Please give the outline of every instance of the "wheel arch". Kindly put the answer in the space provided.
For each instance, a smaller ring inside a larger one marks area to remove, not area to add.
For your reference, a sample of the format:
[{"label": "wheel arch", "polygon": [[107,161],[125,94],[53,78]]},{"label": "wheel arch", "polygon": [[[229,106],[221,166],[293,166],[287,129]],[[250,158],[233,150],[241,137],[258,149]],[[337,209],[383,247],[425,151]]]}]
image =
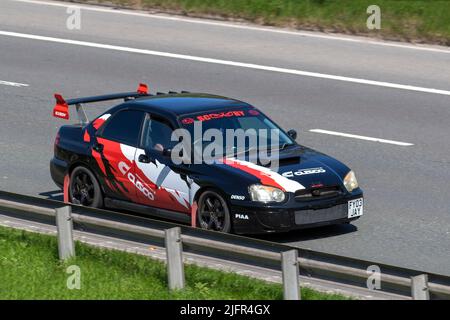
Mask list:
[{"label": "wheel arch", "polygon": [[75,168],[79,167],[79,166],[83,167],[87,169],[93,174],[96,179],[98,184],[99,184],[101,191],[103,195],[105,194],[105,190],[100,178],[97,172],[91,168],[87,162],[83,161],[78,159],[69,165],[67,170],[67,174],[70,176]]},{"label": "wheel arch", "polygon": [[198,203],[198,201],[201,195],[202,194],[206,191],[210,190],[216,192],[222,196],[231,210],[231,205],[229,199],[229,197],[226,192],[223,191],[223,190],[216,186],[211,184],[209,184],[201,187],[196,191],[192,200]]},{"label": "wheel arch", "polygon": [[[199,205],[198,201],[200,197],[204,192],[209,191],[213,191],[219,194],[224,200],[228,207],[229,214],[230,216],[231,232],[234,232],[234,219],[232,207],[230,199],[226,192],[225,192],[216,186],[214,185],[205,185],[198,189],[193,198],[195,202]],[[198,217],[195,218],[198,219]]]}]

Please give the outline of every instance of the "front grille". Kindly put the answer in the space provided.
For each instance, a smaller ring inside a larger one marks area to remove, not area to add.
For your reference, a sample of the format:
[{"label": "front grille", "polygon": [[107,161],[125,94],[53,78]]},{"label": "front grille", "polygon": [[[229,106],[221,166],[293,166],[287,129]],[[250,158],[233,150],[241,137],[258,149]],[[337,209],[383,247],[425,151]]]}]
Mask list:
[{"label": "front grille", "polygon": [[294,196],[296,201],[311,201],[324,199],[333,198],[338,196],[342,194],[341,190],[339,186],[325,186],[327,187],[322,187],[314,188],[299,190],[296,191]]},{"label": "front grille", "polygon": [[348,204],[340,204],[332,207],[314,210],[299,210],[295,211],[295,223],[298,225],[317,223],[336,220],[343,219],[347,218],[348,214]]}]

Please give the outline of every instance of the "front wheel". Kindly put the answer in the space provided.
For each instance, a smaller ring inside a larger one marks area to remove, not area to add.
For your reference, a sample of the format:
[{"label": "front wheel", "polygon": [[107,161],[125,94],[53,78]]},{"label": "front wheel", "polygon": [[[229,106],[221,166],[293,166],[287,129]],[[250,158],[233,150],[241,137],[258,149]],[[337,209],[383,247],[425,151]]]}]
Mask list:
[{"label": "front wheel", "polygon": [[231,231],[231,227],[230,214],[228,206],[226,202],[222,196],[216,192],[211,190],[209,190],[200,195],[197,215],[200,227],[203,229],[228,233]]},{"label": "front wheel", "polygon": [[101,190],[98,182],[93,173],[88,169],[84,167],[79,166],[74,169],[71,174],[70,179],[69,189],[70,193],[70,199],[71,203],[91,207],[98,208],[102,207],[103,203],[103,199]]}]

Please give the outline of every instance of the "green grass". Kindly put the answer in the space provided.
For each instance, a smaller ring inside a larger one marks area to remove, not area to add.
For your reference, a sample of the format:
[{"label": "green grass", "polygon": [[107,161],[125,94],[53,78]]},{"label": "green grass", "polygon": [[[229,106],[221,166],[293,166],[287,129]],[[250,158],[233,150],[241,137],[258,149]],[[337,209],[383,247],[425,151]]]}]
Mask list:
[{"label": "green grass", "polygon": [[[450,1],[444,0],[379,0],[375,1],[371,0],[74,0],[77,2],[104,3],[136,8],[154,9],[196,16],[209,15],[214,15],[226,18],[237,18],[266,25],[285,26],[309,30],[316,30],[373,36],[390,39],[436,43],[450,45]],[[381,7],[381,30],[369,30],[366,26],[367,15],[366,8],[373,3]]]},{"label": "green grass", "polygon": [[[186,289],[170,293],[167,288],[166,269],[163,263],[143,256],[112,250],[101,249],[76,242],[76,257],[64,263],[59,262],[57,254],[57,243],[55,237],[0,227],[0,299],[240,299],[244,300],[263,299],[282,299],[282,285],[268,283],[232,273],[222,272],[190,265],[185,266]],[[78,265],[81,271],[81,289],[67,289],[66,283],[69,276],[66,272],[69,265]],[[339,295],[323,294],[307,288],[302,288],[302,299],[346,299]]]}]

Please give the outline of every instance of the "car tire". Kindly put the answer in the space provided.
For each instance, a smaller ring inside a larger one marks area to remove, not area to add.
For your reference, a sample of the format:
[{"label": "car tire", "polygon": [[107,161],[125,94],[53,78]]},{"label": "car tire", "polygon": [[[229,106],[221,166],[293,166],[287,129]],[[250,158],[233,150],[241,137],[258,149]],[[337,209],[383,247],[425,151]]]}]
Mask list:
[{"label": "car tire", "polygon": [[103,205],[103,197],[101,189],[99,184],[94,174],[87,168],[82,166],[77,166],[72,172],[70,176],[69,189],[69,198],[71,203],[96,208],[101,208]]},{"label": "car tire", "polygon": [[198,225],[203,229],[228,233],[231,231],[231,222],[229,206],[223,197],[218,192],[211,190],[207,190],[201,194],[198,201],[197,219]]}]

